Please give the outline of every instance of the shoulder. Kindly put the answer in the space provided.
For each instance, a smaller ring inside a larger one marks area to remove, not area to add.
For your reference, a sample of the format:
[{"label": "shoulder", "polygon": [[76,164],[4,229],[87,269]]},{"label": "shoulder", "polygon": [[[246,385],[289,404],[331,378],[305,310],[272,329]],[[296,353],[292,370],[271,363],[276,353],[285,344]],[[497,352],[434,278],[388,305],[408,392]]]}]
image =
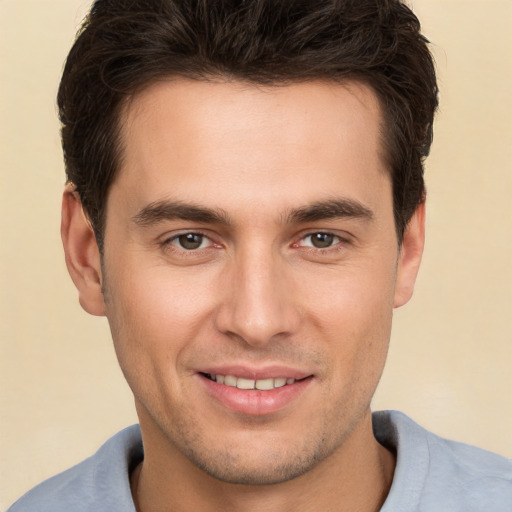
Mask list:
[{"label": "shoulder", "polygon": [[[374,431],[379,442],[397,451],[397,464],[392,487],[388,499],[395,511],[404,510],[432,511],[447,510],[451,512],[477,512],[491,510],[495,512],[510,512],[512,508],[512,460],[473,446],[445,439],[425,430],[408,417],[396,411],[385,411],[374,414]],[[403,508],[404,495],[409,503],[407,508]],[[383,512],[393,509],[384,507]]]},{"label": "shoulder", "polygon": [[129,472],[134,462],[142,458],[142,444],[140,430],[137,424],[123,430],[111,438],[92,456],[75,466],[43,482],[24,495],[9,508],[7,512],[57,512],[62,511],[85,512],[118,511],[128,512],[135,511],[131,497],[129,481]]}]

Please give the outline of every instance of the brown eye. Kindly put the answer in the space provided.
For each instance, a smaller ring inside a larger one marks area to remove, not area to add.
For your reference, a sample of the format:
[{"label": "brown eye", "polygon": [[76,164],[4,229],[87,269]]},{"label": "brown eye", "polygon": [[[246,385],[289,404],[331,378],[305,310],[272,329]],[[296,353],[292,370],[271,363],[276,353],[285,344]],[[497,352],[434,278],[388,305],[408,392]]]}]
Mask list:
[{"label": "brown eye", "polygon": [[335,241],[336,238],[334,234],[324,233],[319,232],[321,233],[316,233],[309,235],[311,246],[321,249],[331,247]]},{"label": "brown eye", "polygon": [[180,235],[175,239],[181,248],[188,250],[194,250],[200,248],[203,244],[205,238],[203,235],[195,233],[185,233],[187,234]]}]

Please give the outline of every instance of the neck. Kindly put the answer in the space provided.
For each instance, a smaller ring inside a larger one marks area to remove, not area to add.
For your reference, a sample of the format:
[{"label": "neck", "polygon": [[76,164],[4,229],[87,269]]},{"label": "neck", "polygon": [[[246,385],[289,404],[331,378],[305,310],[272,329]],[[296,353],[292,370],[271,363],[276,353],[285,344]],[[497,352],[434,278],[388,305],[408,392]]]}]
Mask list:
[{"label": "neck", "polygon": [[131,487],[137,512],[191,512],[199,510],[207,510],[213,512],[245,512],[264,509],[268,512],[309,512],[331,510],[342,512],[375,512],[379,511],[390,489],[395,465],[395,456],[379,444],[373,435],[369,411],[335,453],[301,476],[279,484],[255,486],[232,484],[220,481],[193,465],[184,455],[169,448],[168,442],[150,437],[144,437],[145,459],[131,475]]}]

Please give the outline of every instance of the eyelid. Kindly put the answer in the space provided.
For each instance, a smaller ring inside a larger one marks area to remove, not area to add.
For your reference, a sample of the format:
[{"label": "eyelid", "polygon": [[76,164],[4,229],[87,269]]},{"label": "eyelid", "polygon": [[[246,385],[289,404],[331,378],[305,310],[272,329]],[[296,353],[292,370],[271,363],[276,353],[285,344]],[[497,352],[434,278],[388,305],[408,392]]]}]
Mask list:
[{"label": "eyelid", "polygon": [[350,236],[346,233],[341,233],[336,230],[330,229],[320,229],[311,229],[305,230],[297,235],[296,240],[299,242],[305,239],[314,235],[319,234],[330,235],[340,240],[348,240]]},{"label": "eyelid", "polygon": [[[200,229],[183,229],[171,234],[167,233],[159,237],[157,241],[158,245],[164,250],[173,251],[178,251],[182,253],[186,253],[191,255],[207,249],[213,246],[219,247],[222,245],[216,242],[211,235]],[[174,243],[179,237],[189,234],[198,235],[209,241],[209,243],[206,247],[202,247],[197,249],[190,249],[188,250]]]},{"label": "eyelid", "polygon": [[[326,251],[333,248],[341,242],[341,237],[333,233],[324,231],[314,231],[316,232],[311,232],[302,236],[297,244],[298,246],[303,247],[307,247],[316,250]],[[312,237],[318,234],[329,235],[333,237],[333,241],[332,245],[323,248],[319,247],[315,247],[311,240],[311,245],[303,245],[302,243],[307,239]]]},{"label": "eyelid", "polygon": [[[340,232],[339,230],[316,228],[318,229],[310,229],[301,233],[296,237],[296,241],[292,243],[291,247],[297,250],[301,250],[306,254],[322,256],[332,256],[340,252],[343,252],[349,248],[354,242],[353,236],[349,233],[345,231]],[[303,241],[309,237],[316,234],[323,234],[332,235],[334,239],[333,244],[324,248],[316,247],[312,244],[308,245],[304,245]]]},{"label": "eyelid", "polygon": [[[184,250],[188,252],[192,252],[201,250],[207,248],[202,246],[204,241],[207,240],[210,242],[208,245],[209,246],[213,244],[213,241],[206,235],[202,233],[193,231],[188,231],[190,232],[185,232],[174,235],[168,239],[165,243],[174,245],[180,250]],[[201,243],[199,248],[194,249],[188,249],[179,246],[179,238],[188,235],[192,235],[202,237]],[[176,242],[176,244],[173,243]]]},{"label": "eyelid", "polygon": [[[223,244],[215,240],[213,236],[208,233],[207,230],[199,229],[184,229],[177,232],[163,234],[159,239],[158,243],[164,250],[177,251],[191,255],[208,249],[212,247],[219,248],[223,247]],[[327,252],[339,249],[343,246],[352,243],[352,236],[347,232],[340,233],[335,230],[329,229],[312,229],[303,232],[297,236],[291,246],[297,248],[303,248],[307,250],[322,252]],[[179,237],[188,234],[198,235],[209,241],[208,246],[195,249],[187,249],[180,247],[174,243]],[[302,241],[316,234],[333,235],[334,241],[332,245],[324,248],[318,248],[311,245],[303,245]]]}]

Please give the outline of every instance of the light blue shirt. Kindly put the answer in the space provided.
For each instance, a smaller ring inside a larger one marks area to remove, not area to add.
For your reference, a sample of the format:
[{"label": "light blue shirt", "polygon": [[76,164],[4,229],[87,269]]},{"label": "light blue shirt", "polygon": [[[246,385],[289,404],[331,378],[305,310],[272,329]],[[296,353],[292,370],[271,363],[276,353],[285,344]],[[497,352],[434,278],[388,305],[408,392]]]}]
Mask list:
[{"label": "light blue shirt", "polygon": [[[391,490],[380,512],[512,512],[512,461],[498,455],[467,445],[443,439],[425,430],[402,413],[394,411],[381,411],[373,414],[374,432],[378,442],[397,452],[397,462]],[[45,481],[20,498],[7,512],[135,512],[130,490],[129,473],[143,457],[140,429],[136,424],[120,432],[106,442],[96,454],[70,469]]]}]

